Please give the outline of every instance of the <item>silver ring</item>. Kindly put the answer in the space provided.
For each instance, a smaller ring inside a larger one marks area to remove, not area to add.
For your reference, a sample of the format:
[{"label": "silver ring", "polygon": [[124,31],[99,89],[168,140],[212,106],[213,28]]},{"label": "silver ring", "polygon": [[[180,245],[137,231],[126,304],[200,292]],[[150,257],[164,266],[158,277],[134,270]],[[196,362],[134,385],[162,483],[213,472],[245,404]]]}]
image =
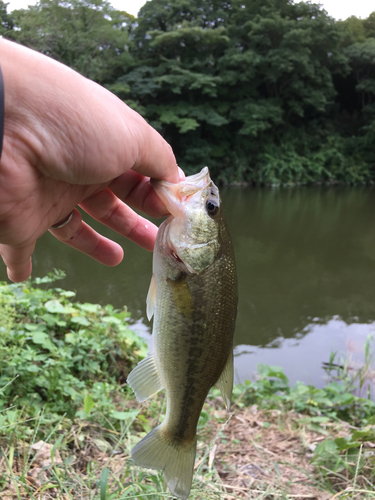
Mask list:
[{"label": "silver ring", "polygon": [[51,226],[50,229],[59,229],[67,225],[72,219],[74,213],[74,209],[69,215],[66,220],[61,223],[57,223],[57,224]]}]

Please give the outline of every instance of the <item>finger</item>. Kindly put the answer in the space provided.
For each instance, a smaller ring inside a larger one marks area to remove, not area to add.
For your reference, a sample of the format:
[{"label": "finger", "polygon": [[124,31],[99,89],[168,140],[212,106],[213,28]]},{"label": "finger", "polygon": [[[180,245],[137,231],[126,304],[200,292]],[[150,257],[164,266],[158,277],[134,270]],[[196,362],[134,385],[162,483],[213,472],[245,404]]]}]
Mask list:
[{"label": "finger", "polygon": [[24,281],[30,277],[32,269],[32,265],[31,256],[35,247],[35,242],[25,246],[26,247],[17,248],[6,245],[0,245],[0,254],[7,268],[7,274],[9,279],[14,282],[20,282]]},{"label": "finger", "polygon": [[104,237],[91,228],[89,225],[82,221],[81,215],[77,209],[74,209],[72,218],[68,224],[61,228],[57,229],[49,229],[50,233],[59,240],[68,245],[88,255],[103,264],[109,266],[116,266],[122,261],[123,253],[121,246],[107,238]]},{"label": "finger", "polygon": [[146,219],[140,216],[120,200],[109,188],[94,194],[84,200],[79,206],[98,221],[114,230],[145,249],[151,251],[153,250],[157,232],[157,227],[152,223]]},{"label": "finger", "polygon": [[184,171],[179,167],[178,166],[179,176],[179,181],[184,181],[186,177]]},{"label": "finger", "polygon": [[136,209],[152,217],[161,217],[168,214],[168,212],[164,204],[157,195],[150,182],[150,178],[142,175],[132,170],[129,170],[117,178],[109,185],[109,189],[122,201]]},{"label": "finger", "polygon": [[[115,179],[109,186],[109,187],[116,195],[119,198],[127,204],[144,213],[152,217],[163,217],[169,213],[164,204],[155,191],[151,183],[149,177],[145,177],[132,170],[129,170]],[[185,174],[178,166],[179,178],[180,182],[185,180]]]}]

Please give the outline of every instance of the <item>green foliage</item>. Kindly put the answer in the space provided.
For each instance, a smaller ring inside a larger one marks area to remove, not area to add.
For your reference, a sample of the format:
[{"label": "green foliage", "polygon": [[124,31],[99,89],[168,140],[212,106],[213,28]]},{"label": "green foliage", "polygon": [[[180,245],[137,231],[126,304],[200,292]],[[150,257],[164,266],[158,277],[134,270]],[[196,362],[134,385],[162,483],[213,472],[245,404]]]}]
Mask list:
[{"label": "green foliage", "polygon": [[13,17],[13,16],[8,13],[7,12],[7,7],[9,4],[4,2],[3,0],[0,0],[0,36],[10,37],[11,38],[15,23]]},{"label": "green foliage", "polygon": [[214,178],[221,183],[240,182],[276,185],[302,183],[373,183],[375,175],[375,73],[374,66],[375,12],[363,20],[353,16],[344,21],[335,22],[319,4],[281,0],[234,0],[229,3],[223,0],[150,0],[142,7],[137,20],[126,13],[113,9],[107,0],[40,0],[37,5],[7,14],[4,3],[0,1],[1,30],[6,36],[51,56],[104,85],[137,111],[171,143],[180,166],[189,174],[208,164]]},{"label": "green foliage", "polygon": [[[118,310],[109,305],[103,306],[96,304],[70,302],[76,293],[58,288],[43,288],[39,287],[62,277],[60,272],[48,277],[21,284],[0,283],[0,395],[0,412],[10,405],[19,408],[27,407],[29,415],[37,415],[41,408],[55,415],[66,414],[71,417],[77,416],[89,418],[92,413],[104,411],[108,414],[114,413],[113,397],[120,389],[120,384],[125,382],[128,372],[146,353],[146,344],[128,328],[126,321],[129,315],[126,309]],[[13,416],[9,410],[0,414],[0,427]]]},{"label": "green foliage", "polygon": [[[367,427],[359,430],[355,430],[349,435],[345,437],[340,437],[333,439],[326,439],[317,445],[314,451],[313,461],[321,470],[325,469],[337,474],[345,472],[346,476],[350,475],[352,478],[359,473],[361,474],[365,464],[365,456],[360,453],[364,442],[368,442],[373,443],[375,439],[375,432],[373,427]],[[370,481],[374,481],[375,475],[374,468],[375,460],[371,459],[371,469],[367,463],[367,472],[370,468],[370,474],[367,474]]]},{"label": "green foliage", "polygon": [[[95,498],[152,498],[166,493],[161,471],[150,476],[127,460],[131,446],[160,422],[160,415],[165,413],[165,398],[155,398],[144,405],[141,414],[138,404],[132,406],[133,397],[122,384],[128,372],[146,352],[146,345],[126,325],[129,314],[126,309],[116,310],[111,306],[73,302],[74,292],[52,286],[56,279],[64,277],[64,273],[56,271],[48,276],[21,284],[0,283],[0,434],[3,460],[1,464],[0,489],[12,482],[19,488],[24,488],[30,498],[36,497],[28,479],[34,467],[31,455],[32,444],[41,439],[50,446],[51,463],[42,469],[49,472],[41,486],[77,496],[89,485]],[[374,443],[375,402],[357,395],[355,390],[362,390],[371,374],[369,370],[373,363],[373,340],[370,336],[365,346],[365,365],[355,372],[335,363],[335,354],[331,355],[329,368],[338,372],[322,390],[300,382],[292,387],[282,369],[276,366],[258,365],[258,379],[233,388],[233,401],[238,408],[255,405],[267,412],[273,409],[281,410],[276,414],[285,415],[292,410],[294,425],[327,435],[327,427],[339,428],[346,421],[347,434],[336,436],[331,432],[327,438],[315,445],[313,459],[316,471],[328,489],[332,492],[332,476],[350,478],[354,488],[358,476],[362,475],[370,486],[374,483],[374,458],[371,451],[363,452],[364,443]],[[204,498],[211,498],[206,491],[211,481],[217,498],[222,497],[214,466],[201,465],[212,460],[215,441],[225,442],[222,430],[230,418],[217,411],[218,389],[213,389],[210,394],[213,403],[204,407],[198,423],[199,432],[203,437],[213,422],[219,425],[215,438],[209,447],[198,447],[200,469],[194,480],[192,498],[201,498],[204,487]],[[83,459],[89,450],[99,455],[100,466],[93,466]],[[122,472],[116,475],[111,461],[122,462]],[[54,463],[54,457],[58,450],[64,460],[58,464]],[[79,476],[79,464],[83,461],[84,481]],[[264,420],[263,429],[272,424]]]},{"label": "green foliage", "polygon": [[335,420],[343,420],[355,425],[364,425],[375,422],[375,402],[365,398],[359,397],[353,394],[354,387],[336,380],[329,383],[322,389],[318,389],[313,386],[298,382],[291,388],[288,379],[280,367],[261,364],[258,367],[258,379],[253,382],[246,381],[243,386],[235,386],[233,399],[237,400],[237,404],[248,406],[254,403],[263,409],[278,408],[282,407],[284,411],[293,410],[310,416],[312,425],[320,422],[313,417],[328,417]]},{"label": "green foliage", "polygon": [[366,39],[366,32],[364,22],[365,21],[354,16],[351,16],[344,21],[339,21],[338,25],[341,31],[342,43],[345,47],[354,43],[363,43]]},{"label": "green foliage", "polygon": [[[363,385],[364,373],[368,372],[368,364],[373,361],[373,355],[370,348],[372,337],[366,343],[365,352],[366,356],[365,365],[358,370],[358,374],[354,375],[344,370],[340,371],[337,376],[322,389],[299,382],[291,388],[288,380],[281,367],[259,364],[257,381],[251,382],[246,381],[242,386],[235,386],[233,394],[233,399],[237,406],[257,405],[261,409],[278,409],[285,413],[292,410],[300,415],[300,424],[306,426],[310,430],[323,434],[327,434],[325,426],[344,421],[349,423],[347,435],[334,438],[329,437],[318,443],[314,449],[313,460],[321,477],[325,479],[333,475],[345,474],[346,478],[350,477],[354,482],[358,474],[365,474],[368,480],[373,482],[375,477],[375,461],[373,455],[363,454],[362,447],[365,442],[373,443],[375,439],[375,402],[367,398],[363,398],[355,395],[356,387]],[[338,365],[333,363],[336,354],[332,354],[330,362],[331,369]]]},{"label": "green foliage", "polygon": [[180,164],[188,173],[208,163],[215,178],[224,183],[242,181],[271,184],[346,182],[359,183],[371,181],[373,174],[372,164],[364,159],[362,139],[345,138],[332,130],[335,93],[334,74],[344,78],[349,72],[348,57],[340,50],[343,26],[335,24],[318,5],[302,3],[292,4],[287,1],[239,2],[199,1],[170,3],[165,0],[153,0],[145,5],[140,12],[139,25],[135,32],[136,45],[132,50],[135,61],[139,59],[145,79],[133,81],[137,67],[121,79],[130,86],[130,93],[141,104],[144,116],[172,143]]},{"label": "green foliage", "polygon": [[17,28],[12,37],[18,42],[35,49],[67,65],[88,77],[100,83],[109,83],[121,75],[122,71],[129,65],[129,34],[135,19],[126,13],[113,9],[107,0],[71,0],[67,2],[62,2],[58,0],[42,0],[34,6],[29,6],[28,10],[19,10],[12,12]]}]

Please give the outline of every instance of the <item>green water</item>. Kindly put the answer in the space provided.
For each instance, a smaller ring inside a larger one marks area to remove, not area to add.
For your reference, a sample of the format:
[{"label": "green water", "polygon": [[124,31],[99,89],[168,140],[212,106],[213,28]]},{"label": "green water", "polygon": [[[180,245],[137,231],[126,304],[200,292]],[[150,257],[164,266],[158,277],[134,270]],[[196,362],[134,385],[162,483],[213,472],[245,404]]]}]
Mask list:
[{"label": "green water", "polygon": [[[250,379],[255,373],[257,363],[280,364],[292,381],[299,379],[320,386],[323,382],[322,362],[328,361],[330,350],[347,352],[360,361],[366,336],[375,330],[375,192],[374,188],[308,187],[275,189],[227,188],[221,191],[236,254],[239,282],[239,307],[235,338],[236,380]],[[79,301],[110,303],[117,307],[127,305],[132,314],[133,328],[148,337],[151,327],[145,316],[145,301],[151,275],[152,255],[96,223],[95,228],[120,243],[125,249],[125,260],[115,268],[107,268],[57,241],[49,233],[39,240],[33,259],[33,276],[42,276],[56,267],[65,271],[68,277],[57,285],[76,291]],[[6,279],[5,266],[0,264],[0,279]]]}]

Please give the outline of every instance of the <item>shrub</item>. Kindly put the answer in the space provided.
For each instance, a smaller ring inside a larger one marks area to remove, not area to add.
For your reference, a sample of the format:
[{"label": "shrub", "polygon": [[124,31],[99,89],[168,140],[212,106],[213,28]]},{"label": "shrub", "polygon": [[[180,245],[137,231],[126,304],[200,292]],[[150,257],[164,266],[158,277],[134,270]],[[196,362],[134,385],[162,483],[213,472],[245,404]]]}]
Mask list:
[{"label": "shrub", "polygon": [[26,407],[30,415],[36,415],[42,408],[58,415],[65,414],[72,418],[82,406],[91,410],[95,402],[103,407],[111,401],[111,397],[125,381],[128,373],[147,352],[147,344],[129,329],[127,321],[130,315],[125,306],[123,310],[114,309],[112,305],[102,306],[98,304],[71,302],[76,293],[58,288],[47,288],[54,280],[64,277],[64,273],[56,271],[44,278],[19,284],[9,284],[0,281],[0,417],[2,408],[11,406]]}]

